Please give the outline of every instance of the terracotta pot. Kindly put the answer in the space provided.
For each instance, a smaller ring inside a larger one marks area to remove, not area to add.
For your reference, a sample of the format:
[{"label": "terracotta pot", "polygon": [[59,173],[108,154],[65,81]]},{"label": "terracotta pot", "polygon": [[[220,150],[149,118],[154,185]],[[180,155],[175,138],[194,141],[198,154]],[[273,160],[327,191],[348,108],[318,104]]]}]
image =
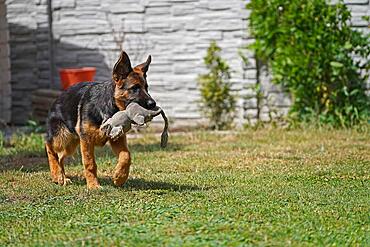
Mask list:
[{"label": "terracotta pot", "polygon": [[96,68],[94,67],[85,67],[81,68],[72,68],[60,69],[59,71],[62,87],[64,90],[71,86],[81,82],[89,82],[94,81],[94,79],[96,72]]}]

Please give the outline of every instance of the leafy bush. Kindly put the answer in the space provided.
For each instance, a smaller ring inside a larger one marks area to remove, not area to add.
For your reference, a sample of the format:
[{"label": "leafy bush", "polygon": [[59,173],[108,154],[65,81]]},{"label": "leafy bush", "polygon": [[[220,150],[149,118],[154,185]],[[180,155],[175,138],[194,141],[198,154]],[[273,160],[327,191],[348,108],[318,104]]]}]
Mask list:
[{"label": "leafy bush", "polygon": [[234,120],[235,104],[235,95],[233,95],[231,91],[230,74],[230,69],[226,62],[220,57],[221,48],[217,46],[216,42],[212,41],[207,51],[207,54],[204,58],[204,62],[209,72],[198,77],[198,81],[200,86],[201,98],[200,104],[201,110],[208,117],[210,121],[211,128],[216,129],[225,129],[230,128]]},{"label": "leafy bush", "polygon": [[343,3],[329,5],[326,0],[252,0],[246,7],[251,9],[250,24],[251,31],[256,40],[250,47],[255,51],[256,55],[268,65],[272,72],[273,82],[286,88],[291,94],[293,103],[290,112],[290,116],[301,121],[312,121],[313,119],[336,126],[351,126],[369,117],[370,100],[365,91],[369,68],[370,42],[369,36],[351,29],[350,24],[351,13]]}]

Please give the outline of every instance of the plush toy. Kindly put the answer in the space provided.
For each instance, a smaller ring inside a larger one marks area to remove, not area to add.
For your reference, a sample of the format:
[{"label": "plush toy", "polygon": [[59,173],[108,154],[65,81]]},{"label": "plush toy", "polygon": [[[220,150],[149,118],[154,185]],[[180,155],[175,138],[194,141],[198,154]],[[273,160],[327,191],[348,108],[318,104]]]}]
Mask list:
[{"label": "plush toy", "polygon": [[168,120],[163,110],[157,106],[154,110],[149,110],[142,107],[138,104],[133,102],[127,106],[126,110],[117,112],[110,118],[106,120],[100,128],[104,133],[112,139],[115,140],[123,134],[127,132],[131,129],[132,124],[140,125],[141,126],[150,121],[157,115],[161,114],[164,120],[165,124],[161,137],[161,147],[166,147],[168,139]]}]

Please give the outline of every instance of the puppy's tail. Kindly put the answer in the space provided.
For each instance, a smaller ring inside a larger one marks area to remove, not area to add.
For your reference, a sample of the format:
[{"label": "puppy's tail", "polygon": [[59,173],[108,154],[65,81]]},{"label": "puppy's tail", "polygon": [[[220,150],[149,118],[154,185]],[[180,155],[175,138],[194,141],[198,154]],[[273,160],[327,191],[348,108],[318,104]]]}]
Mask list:
[{"label": "puppy's tail", "polygon": [[167,146],[168,140],[168,119],[165,114],[163,110],[161,112],[162,119],[163,118],[165,123],[164,128],[161,135],[161,147],[164,148]]}]

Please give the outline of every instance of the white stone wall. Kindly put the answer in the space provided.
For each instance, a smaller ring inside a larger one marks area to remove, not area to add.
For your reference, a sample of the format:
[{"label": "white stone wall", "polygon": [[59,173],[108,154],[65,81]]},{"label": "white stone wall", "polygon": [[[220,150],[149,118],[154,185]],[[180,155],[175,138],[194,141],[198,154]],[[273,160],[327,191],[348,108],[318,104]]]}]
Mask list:
[{"label": "white stone wall", "polygon": [[28,1],[22,0],[7,0],[7,16],[9,29],[11,72],[12,106],[11,122],[15,124],[24,124],[31,116],[31,97],[32,91],[41,88],[48,88],[50,84],[49,74],[48,45],[47,17],[46,0],[32,0]]},{"label": "white stone wall", "polygon": [[[250,63],[245,66],[237,53],[239,49],[254,40],[248,34],[248,12],[244,7],[248,0],[92,0],[53,0],[53,38],[55,58],[55,81],[59,84],[58,69],[68,67],[91,66],[97,67],[97,80],[106,80],[111,78],[111,69],[118,56],[121,47],[129,53],[133,64],[143,62],[150,53],[152,57],[152,63],[148,76],[151,94],[166,111],[170,117],[178,122],[185,119],[187,124],[193,124],[202,119],[197,106],[199,95],[196,79],[198,75],[205,72],[203,60],[210,42],[214,39],[223,50],[222,55],[232,68],[232,79],[235,91],[238,95],[238,109],[237,122],[241,125],[247,118],[254,119],[257,113],[254,86],[256,82],[256,68],[252,53],[246,52]],[[23,123],[29,116],[31,91],[37,88],[47,88],[51,86],[49,63],[49,54],[46,0],[7,0],[10,37],[13,99],[12,112],[12,122]],[[261,114],[262,119],[268,119],[270,111],[286,112],[290,100],[276,88],[270,84],[268,75],[263,75],[262,86],[266,93],[266,98]],[[368,33],[368,24],[359,17],[369,14],[369,0],[345,0],[353,12],[353,25]]]},{"label": "white stone wall", "polygon": [[0,122],[6,123],[10,123],[11,111],[11,96],[10,75],[10,71],[9,52],[8,41],[9,37],[8,32],[8,28],[6,16],[6,6],[4,0],[0,0]]},{"label": "white stone wall", "polygon": [[[120,44],[129,53],[133,64],[143,62],[150,53],[152,57],[152,63],[148,76],[151,94],[167,112],[169,116],[178,120],[185,119],[199,119],[200,115],[197,109],[197,101],[199,97],[196,80],[198,75],[205,72],[203,60],[207,48],[213,39],[223,48],[223,58],[227,60],[233,71],[232,75],[235,88],[242,97],[245,83],[253,83],[253,80],[247,80],[243,78],[244,73],[241,60],[238,55],[238,49],[245,45],[247,11],[244,8],[246,1],[238,0],[221,1],[209,0],[133,0],[117,1],[111,0],[67,1],[54,1],[53,29],[55,41],[56,55],[56,63],[58,68],[78,65],[85,66],[94,66],[98,67],[97,80],[109,79],[111,75],[111,69],[118,56]],[[242,110],[242,98],[240,98],[239,105]],[[242,112],[238,118],[241,120]],[[119,35],[124,33],[124,38]]]}]

